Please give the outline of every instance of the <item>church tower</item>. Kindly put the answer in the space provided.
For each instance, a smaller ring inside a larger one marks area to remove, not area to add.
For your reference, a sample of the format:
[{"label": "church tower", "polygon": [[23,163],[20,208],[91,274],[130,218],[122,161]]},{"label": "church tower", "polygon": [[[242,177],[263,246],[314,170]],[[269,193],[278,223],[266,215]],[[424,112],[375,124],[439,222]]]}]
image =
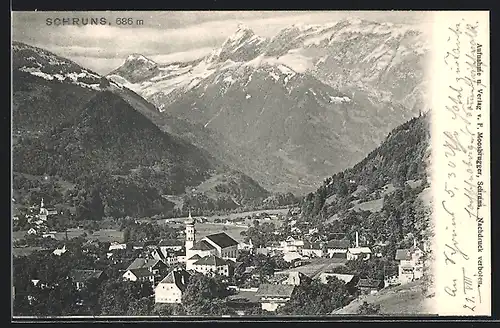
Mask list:
[{"label": "church tower", "polygon": [[46,221],[47,219],[48,211],[44,208],[44,204],[43,197],[41,200],[40,209],[38,217],[41,220]]},{"label": "church tower", "polygon": [[194,246],[195,240],[195,222],[191,215],[191,211],[189,211],[189,215],[188,218],[185,223],[186,224],[186,228],[185,233],[186,238],[185,242],[186,254],[187,255],[189,250]]}]

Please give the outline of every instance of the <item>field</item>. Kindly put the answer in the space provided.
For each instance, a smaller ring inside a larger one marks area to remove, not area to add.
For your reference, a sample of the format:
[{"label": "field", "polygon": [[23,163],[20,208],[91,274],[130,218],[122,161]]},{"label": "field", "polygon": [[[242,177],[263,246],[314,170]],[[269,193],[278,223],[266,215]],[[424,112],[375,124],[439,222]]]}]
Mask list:
[{"label": "field", "polygon": [[18,247],[14,247],[16,248],[12,248],[12,256],[16,257],[23,256],[27,256],[36,251],[45,250],[41,247],[22,247],[24,248]]},{"label": "field", "polygon": [[345,259],[331,258],[312,258],[314,259],[305,260],[311,263],[295,268],[288,269],[280,272],[281,273],[297,272],[297,271],[302,273],[308,276],[313,278],[323,272],[326,272],[345,263],[346,261]]},{"label": "field", "polygon": [[[112,241],[123,242],[123,232],[117,230],[111,229],[104,229],[97,231],[92,234],[88,231],[81,229],[68,229],[67,234],[68,239],[70,239],[81,236],[85,233],[86,235],[85,239],[93,239],[98,240],[102,242],[114,242]],[[26,235],[27,231],[17,231],[13,233],[13,241],[21,239]],[[54,235],[56,240],[63,240],[67,237],[65,232],[56,232]]]},{"label": "field", "polygon": [[383,206],[383,198],[365,202],[357,204],[354,205],[353,210],[356,211],[364,211],[377,212],[381,211],[381,210]]},{"label": "field", "polygon": [[23,239],[27,232],[28,231],[16,231],[12,232],[12,240],[13,242],[18,240]]},{"label": "field", "polygon": [[[283,209],[278,209],[262,210],[252,211],[237,213],[231,213],[223,215],[206,216],[206,218],[209,222],[213,222],[216,218],[217,219],[225,221],[228,220],[230,221],[249,216],[257,215],[261,213],[274,214],[280,214],[284,215],[288,213],[289,209],[285,208]],[[184,222],[186,219],[186,217],[182,217],[180,218],[172,218],[168,220],[171,221]],[[246,220],[250,223],[251,220]]]},{"label": "field", "polygon": [[113,229],[103,229],[93,233],[93,235],[89,235],[88,239],[96,239],[100,241],[101,242],[123,242],[124,236],[123,232]]},{"label": "field", "polygon": [[370,304],[379,305],[381,314],[390,315],[409,315],[430,314],[425,303],[430,300],[424,291],[424,285],[423,281],[417,281],[407,284],[383,289],[374,295],[365,295],[356,299],[348,305],[332,313],[341,315],[352,314],[357,314],[360,307],[365,301]]}]

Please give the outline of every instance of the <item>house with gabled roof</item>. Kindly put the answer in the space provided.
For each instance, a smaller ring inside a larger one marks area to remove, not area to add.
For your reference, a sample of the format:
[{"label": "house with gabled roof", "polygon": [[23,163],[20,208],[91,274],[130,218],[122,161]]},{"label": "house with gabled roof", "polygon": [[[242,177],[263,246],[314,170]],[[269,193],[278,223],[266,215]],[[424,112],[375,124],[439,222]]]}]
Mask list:
[{"label": "house with gabled roof", "polygon": [[161,239],[158,245],[162,252],[166,252],[167,250],[178,251],[182,249],[184,245],[183,246],[182,241],[175,239]]},{"label": "house with gabled roof", "polygon": [[141,268],[138,268],[128,269],[122,276],[124,280],[133,281],[139,281],[144,282],[148,281],[152,283],[154,283],[155,278],[155,274],[145,267]]},{"label": "house with gabled roof", "polygon": [[331,276],[339,280],[344,282],[346,284],[352,283],[354,279],[355,281],[359,280],[356,276],[351,274],[341,274],[329,272],[322,272],[317,276],[321,283],[327,284]]},{"label": "house with gabled roof", "polygon": [[159,283],[155,288],[155,303],[168,303],[172,304],[177,303],[181,303],[182,294],[186,290],[189,279],[191,275],[188,271],[180,269],[175,269],[162,279]]},{"label": "house with gabled roof", "polygon": [[347,258],[347,251],[350,245],[349,241],[345,239],[333,239],[329,241],[328,241],[326,245],[327,253],[330,258]]},{"label": "house with gabled roof", "polygon": [[221,258],[215,255],[210,255],[199,259],[192,264],[192,268],[196,271],[206,275],[217,274],[225,276],[230,276],[230,264],[228,261]]},{"label": "house with gabled roof", "polygon": [[416,280],[420,279],[423,275],[423,252],[421,248],[416,245],[415,241],[413,247],[406,249],[399,249],[396,251],[395,260],[399,261],[398,270],[398,278],[399,282],[403,284]]},{"label": "house with gabled roof", "polygon": [[145,268],[155,275],[161,274],[161,272],[167,268],[167,265],[162,261],[155,259],[136,258],[127,268],[126,271],[133,269],[136,269]]},{"label": "house with gabled roof", "polygon": [[278,307],[284,306],[291,298],[296,287],[295,285],[283,284],[261,284],[258,289],[256,295],[259,299],[261,304],[262,309],[268,311],[276,311]]},{"label": "house with gabled roof", "polygon": [[101,282],[104,277],[105,276],[103,271],[101,270],[97,270],[93,269],[81,270],[73,269],[75,270],[71,270],[69,274],[69,278],[72,280],[75,285],[77,290],[80,290],[85,287],[86,284],[92,279],[96,279]]},{"label": "house with gabled roof", "polygon": [[65,244],[62,248],[58,248],[53,251],[53,254],[57,256],[61,256],[63,254],[67,252],[67,250]]},{"label": "house with gabled roof", "polygon": [[356,286],[361,293],[364,294],[371,294],[371,295],[375,294],[381,289],[384,287],[384,281],[380,280],[372,279],[359,279],[359,280]]},{"label": "house with gabled roof", "polygon": [[304,245],[304,241],[302,240],[293,238],[292,236],[288,236],[285,241],[281,241],[279,245],[282,249],[284,253],[296,252],[301,251]]},{"label": "house with gabled roof", "polygon": [[182,247],[181,250],[175,250],[167,248],[165,248],[161,249],[160,247],[156,247],[152,249],[151,253],[151,257],[157,260],[159,260],[163,262],[168,265],[173,265],[182,261],[179,261],[182,254]]},{"label": "house with gabled roof", "polygon": [[347,252],[347,259],[350,260],[364,259],[367,260],[371,257],[371,249],[368,247],[356,247],[352,248],[349,248]]},{"label": "house with gabled roof", "polygon": [[196,254],[190,257],[190,258],[186,260],[186,270],[190,270],[194,269],[193,264],[202,258],[200,255]]},{"label": "house with gabled roof", "polygon": [[347,288],[352,294],[356,291],[358,282],[360,281],[359,276],[350,274],[342,274],[327,272],[321,272],[320,274],[315,277],[323,284],[328,284],[329,280],[333,278],[335,278],[343,282]]},{"label": "house with gabled roof", "polygon": [[324,247],[323,243],[317,242],[313,242],[305,241],[301,253],[304,256],[311,257],[309,258],[316,257],[323,257],[324,253]]},{"label": "house with gabled roof", "polygon": [[112,242],[109,247],[108,250],[109,252],[116,250],[125,250],[127,249],[127,245],[126,243]]}]

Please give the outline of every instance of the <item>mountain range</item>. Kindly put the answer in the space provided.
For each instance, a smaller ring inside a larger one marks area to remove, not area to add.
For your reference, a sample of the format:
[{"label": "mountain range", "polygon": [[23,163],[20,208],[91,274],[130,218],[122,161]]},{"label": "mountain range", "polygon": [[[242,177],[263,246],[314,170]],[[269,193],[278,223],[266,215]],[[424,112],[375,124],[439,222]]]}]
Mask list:
[{"label": "mountain range", "polygon": [[220,46],[204,57],[194,61],[160,64],[139,54],[131,54],[122,65],[107,75],[109,79],[141,96],[153,104],[157,113],[148,114],[158,126],[218,156],[222,161],[250,176],[267,189],[275,191],[291,191],[301,194],[313,190],[324,178],[353,165],[378,146],[392,129],[424,110],[426,81],[423,75],[428,53],[425,35],[415,27],[358,20],[345,20],[325,25],[295,25],[284,29],[272,38],[260,37],[243,24]]},{"label": "mountain range", "polygon": [[153,106],[137,95],[75,63],[45,50],[17,42],[13,42],[13,134],[15,138],[13,148],[13,169],[15,175],[34,177],[52,177],[73,186],[66,191],[63,202],[79,209],[80,216],[94,217],[134,215],[139,216],[160,214],[198,202],[200,197],[208,209],[224,209],[262,202],[270,193],[249,177],[229,167],[207,152],[178,137],[163,131],[141,112],[141,107]]}]

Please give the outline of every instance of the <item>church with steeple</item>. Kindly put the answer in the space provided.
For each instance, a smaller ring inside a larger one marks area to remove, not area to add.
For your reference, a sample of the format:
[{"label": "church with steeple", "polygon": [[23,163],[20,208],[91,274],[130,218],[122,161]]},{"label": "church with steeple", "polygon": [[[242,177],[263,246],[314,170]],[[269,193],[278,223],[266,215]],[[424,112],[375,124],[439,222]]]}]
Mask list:
[{"label": "church with steeple", "polygon": [[43,198],[41,200],[40,206],[40,210],[38,215],[38,219],[44,221],[46,221],[48,216],[57,214],[57,210],[50,208],[49,209],[45,208]]},{"label": "church with steeple", "polygon": [[224,232],[209,235],[204,237],[198,241],[196,239],[196,220],[191,216],[191,212],[189,212],[189,216],[185,222],[185,237],[186,259],[186,269],[189,270],[193,269],[198,271],[213,262],[215,267],[228,265],[227,261],[236,262],[238,255],[238,242],[234,239]]}]

